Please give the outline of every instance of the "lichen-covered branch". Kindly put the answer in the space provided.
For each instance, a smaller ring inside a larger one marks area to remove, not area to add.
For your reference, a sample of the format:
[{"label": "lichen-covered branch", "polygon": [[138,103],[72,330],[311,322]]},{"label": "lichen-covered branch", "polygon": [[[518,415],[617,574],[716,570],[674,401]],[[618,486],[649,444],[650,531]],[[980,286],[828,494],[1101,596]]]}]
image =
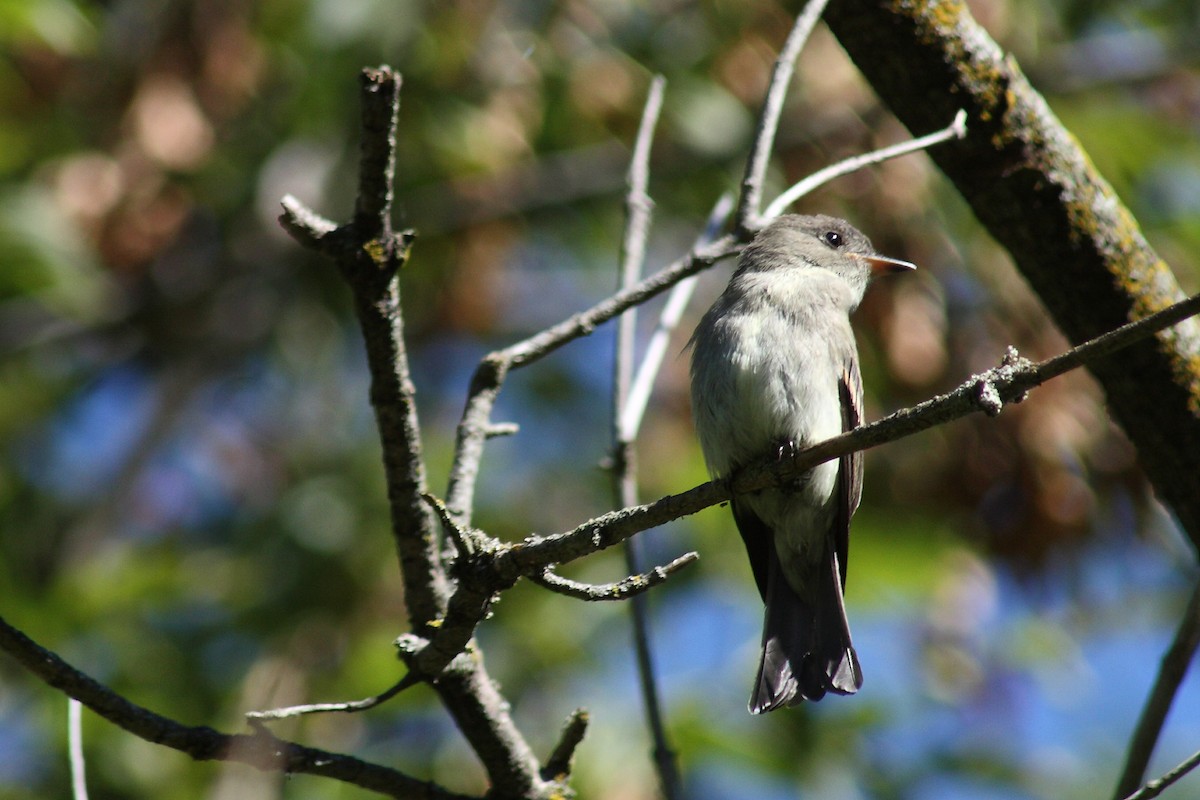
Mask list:
[{"label": "lichen-covered branch", "polygon": [[[1168,306],[1183,296],[1170,270],[1148,244],[1137,223],[1018,67],[971,17],[963,0],[840,0],[827,8],[826,22],[879,95],[910,130],[927,130],[963,107],[972,123],[966,139],[931,150],[931,155],[997,241],[1005,247],[1068,338],[1077,343]],[[1200,323],[1193,321],[1148,339],[1127,350],[1120,361],[1098,362],[1090,368],[1103,386],[1115,417],[1138,448],[1142,465],[1160,497],[1168,503],[1200,552]]]}]

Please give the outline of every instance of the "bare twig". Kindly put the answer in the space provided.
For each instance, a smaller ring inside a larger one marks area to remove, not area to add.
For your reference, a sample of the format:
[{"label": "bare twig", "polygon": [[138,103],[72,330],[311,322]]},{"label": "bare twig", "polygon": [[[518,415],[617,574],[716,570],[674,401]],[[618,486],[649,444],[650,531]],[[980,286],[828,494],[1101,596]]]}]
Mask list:
[{"label": "bare twig", "polygon": [[409,674],[380,694],[359,700],[334,703],[308,704],[258,711],[246,712],[244,716],[249,720],[261,722],[278,720],[316,713],[340,712],[351,713],[367,710],[378,706],[410,687],[421,681],[415,674]]},{"label": "bare twig", "polygon": [[454,544],[458,554],[468,556],[473,555],[488,544],[486,535],[472,529],[459,525],[441,500],[429,493],[423,493],[422,497],[435,511],[442,523],[444,530]]},{"label": "bare twig", "polygon": [[747,161],[735,217],[736,230],[743,231],[756,227],[765,177],[786,95],[798,56],[825,8],[828,0],[809,0],[793,27],[776,60],[769,88],[759,118],[751,153]]},{"label": "bare twig", "polygon": [[704,246],[696,248],[664,269],[644,279],[632,288],[619,292],[588,309],[544,330],[529,338],[486,356],[478,366],[472,379],[465,408],[457,430],[455,452],[445,503],[460,524],[469,523],[475,488],[487,433],[491,426],[490,415],[507,374],[511,369],[526,366],[582,336],[631,307],[655,296],[685,278],[702,270],[719,260],[736,255],[743,245],[731,235],[726,235]]},{"label": "bare twig", "polygon": [[851,157],[816,172],[796,183],[772,201],[762,215],[764,222],[780,215],[792,204],[821,186],[837,178],[875,164],[914,152],[927,149],[939,143],[966,137],[966,111],[960,109],[951,124],[936,132],[864,154]]},{"label": "bare twig", "polygon": [[0,617],[0,649],[10,654],[26,669],[48,685],[77,700],[95,713],[139,738],[177,750],[199,761],[214,760],[243,763],[263,771],[287,774],[309,774],[327,777],[395,798],[425,798],[429,800],[471,800],[466,796],[451,792],[393,769],[350,756],[317,749],[278,739],[261,728],[254,735],[222,733],[206,726],[189,726],[163,716],[133,702],[92,678],[35,642]]},{"label": "bare twig", "polygon": [[1198,582],[1185,609],[1174,639],[1162,660],[1156,681],[1140,717],[1130,744],[1124,768],[1113,795],[1116,800],[1120,800],[1136,792],[1144,778],[1147,767],[1179,688],[1200,645],[1200,582]]},{"label": "bare twig", "polygon": [[[677,327],[692,296],[698,277],[693,275],[677,283],[671,290],[635,375],[619,419],[618,437],[622,441],[632,441],[636,438],[656,378],[669,344],[671,336]],[[733,196],[727,192],[720,197],[710,213],[704,229],[692,247],[705,247],[717,238],[733,208]]]},{"label": "bare twig", "polygon": [[1200,750],[1157,779],[1148,782],[1136,791],[1127,796],[1124,800],[1149,800],[1160,795],[1163,791],[1200,765]]},{"label": "bare twig", "polygon": [[586,601],[619,601],[636,597],[651,588],[665,582],[670,575],[698,559],[698,553],[693,551],[685,554],[664,565],[656,567],[648,572],[632,575],[619,581],[600,585],[579,582],[559,576],[548,567],[539,575],[529,577],[532,581],[546,588],[569,597]]},{"label": "bare twig", "polygon": [[589,723],[589,716],[586,710],[581,708],[575,710],[569,717],[558,742],[543,769],[543,777],[548,780],[560,779],[570,773],[573,756],[577,747],[581,743]]},{"label": "bare twig", "polygon": [[[679,778],[674,753],[667,740],[658,694],[649,629],[648,606],[642,592],[653,584],[637,574],[641,569],[637,540],[629,539],[623,544],[626,569],[633,577],[609,587],[609,596],[632,598],[630,609],[635,654],[646,719],[654,746],[655,764],[665,800],[676,800],[679,796]],[[650,87],[629,168],[626,201],[626,220],[617,291],[630,289],[641,278],[653,204],[648,194],[649,162],[653,134],[661,108],[665,80],[657,75]],[[614,498],[618,508],[638,503],[635,440],[622,438],[621,415],[626,404],[633,373],[636,325],[636,307],[630,307],[618,318],[614,362],[612,437]],[[588,598],[590,589],[599,589],[601,594],[591,594],[592,600],[604,596],[603,587],[590,587],[560,578],[547,569],[538,581],[558,591]]]},{"label": "bare twig", "polygon": [[68,744],[73,800],[88,800],[88,793],[86,780],[82,730],[82,704],[73,697],[68,697]]}]

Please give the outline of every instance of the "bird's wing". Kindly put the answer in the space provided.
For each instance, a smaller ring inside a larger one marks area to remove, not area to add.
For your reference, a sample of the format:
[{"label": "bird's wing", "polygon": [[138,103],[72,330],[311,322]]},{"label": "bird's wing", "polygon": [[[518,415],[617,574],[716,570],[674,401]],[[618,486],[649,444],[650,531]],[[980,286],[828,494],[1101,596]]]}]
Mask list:
[{"label": "bird's wing", "polygon": [[771,551],[774,546],[772,532],[760,518],[743,503],[739,503],[736,498],[731,501],[731,506],[736,525],[742,537],[760,596],[766,601],[768,588],[768,579],[772,558]]},{"label": "bird's wing", "polygon": [[[863,477],[863,460],[861,451],[856,451],[839,458],[839,475],[837,489],[837,512],[831,532],[840,570],[841,583],[845,586],[848,557],[848,543],[851,518],[858,506],[861,498]],[[845,361],[839,387],[842,415],[842,432],[854,429],[862,423],[863,388],[857,358],[852,356]]]}]

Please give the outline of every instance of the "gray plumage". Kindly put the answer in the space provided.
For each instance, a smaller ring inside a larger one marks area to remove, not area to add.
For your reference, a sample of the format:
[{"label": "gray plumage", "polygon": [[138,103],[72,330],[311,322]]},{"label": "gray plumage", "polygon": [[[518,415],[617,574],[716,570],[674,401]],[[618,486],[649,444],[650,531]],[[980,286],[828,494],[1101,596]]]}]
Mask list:
[{"label": "gray plumage", "polygon": [[[844,221],[832,217],[787,215],[774,220],[744,249],[728,287],[700,322],[692,338],[691,391],[695,425],[711,475],[725,478],[747,463],[776,452],[779,457],[857,426],[861,420],[862,390],[855,339],[849,320],[874,273],[912,268],[911,264],[877,256],[868,238]],[[857,453],[815,467],[793,485],[736,497],[731,504],[765,608],[762,658],[748,708],[755,714],[821,697],[827,693],[852,694],[862,686],[862,674],[852,642],[843,601],[850,521],[861,497],[862,459]]]}]

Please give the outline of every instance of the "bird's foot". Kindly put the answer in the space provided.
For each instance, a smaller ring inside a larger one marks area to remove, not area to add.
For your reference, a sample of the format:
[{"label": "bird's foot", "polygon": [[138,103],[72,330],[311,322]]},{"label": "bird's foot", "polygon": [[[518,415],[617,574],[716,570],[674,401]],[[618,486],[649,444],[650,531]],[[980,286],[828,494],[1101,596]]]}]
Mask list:
[{"label": "bird's foot", "polygon": [[795,441],[790,439],[781,439],[776,444],[776,459],[781,462],[790,460],[796,456],[800,449]]}]

